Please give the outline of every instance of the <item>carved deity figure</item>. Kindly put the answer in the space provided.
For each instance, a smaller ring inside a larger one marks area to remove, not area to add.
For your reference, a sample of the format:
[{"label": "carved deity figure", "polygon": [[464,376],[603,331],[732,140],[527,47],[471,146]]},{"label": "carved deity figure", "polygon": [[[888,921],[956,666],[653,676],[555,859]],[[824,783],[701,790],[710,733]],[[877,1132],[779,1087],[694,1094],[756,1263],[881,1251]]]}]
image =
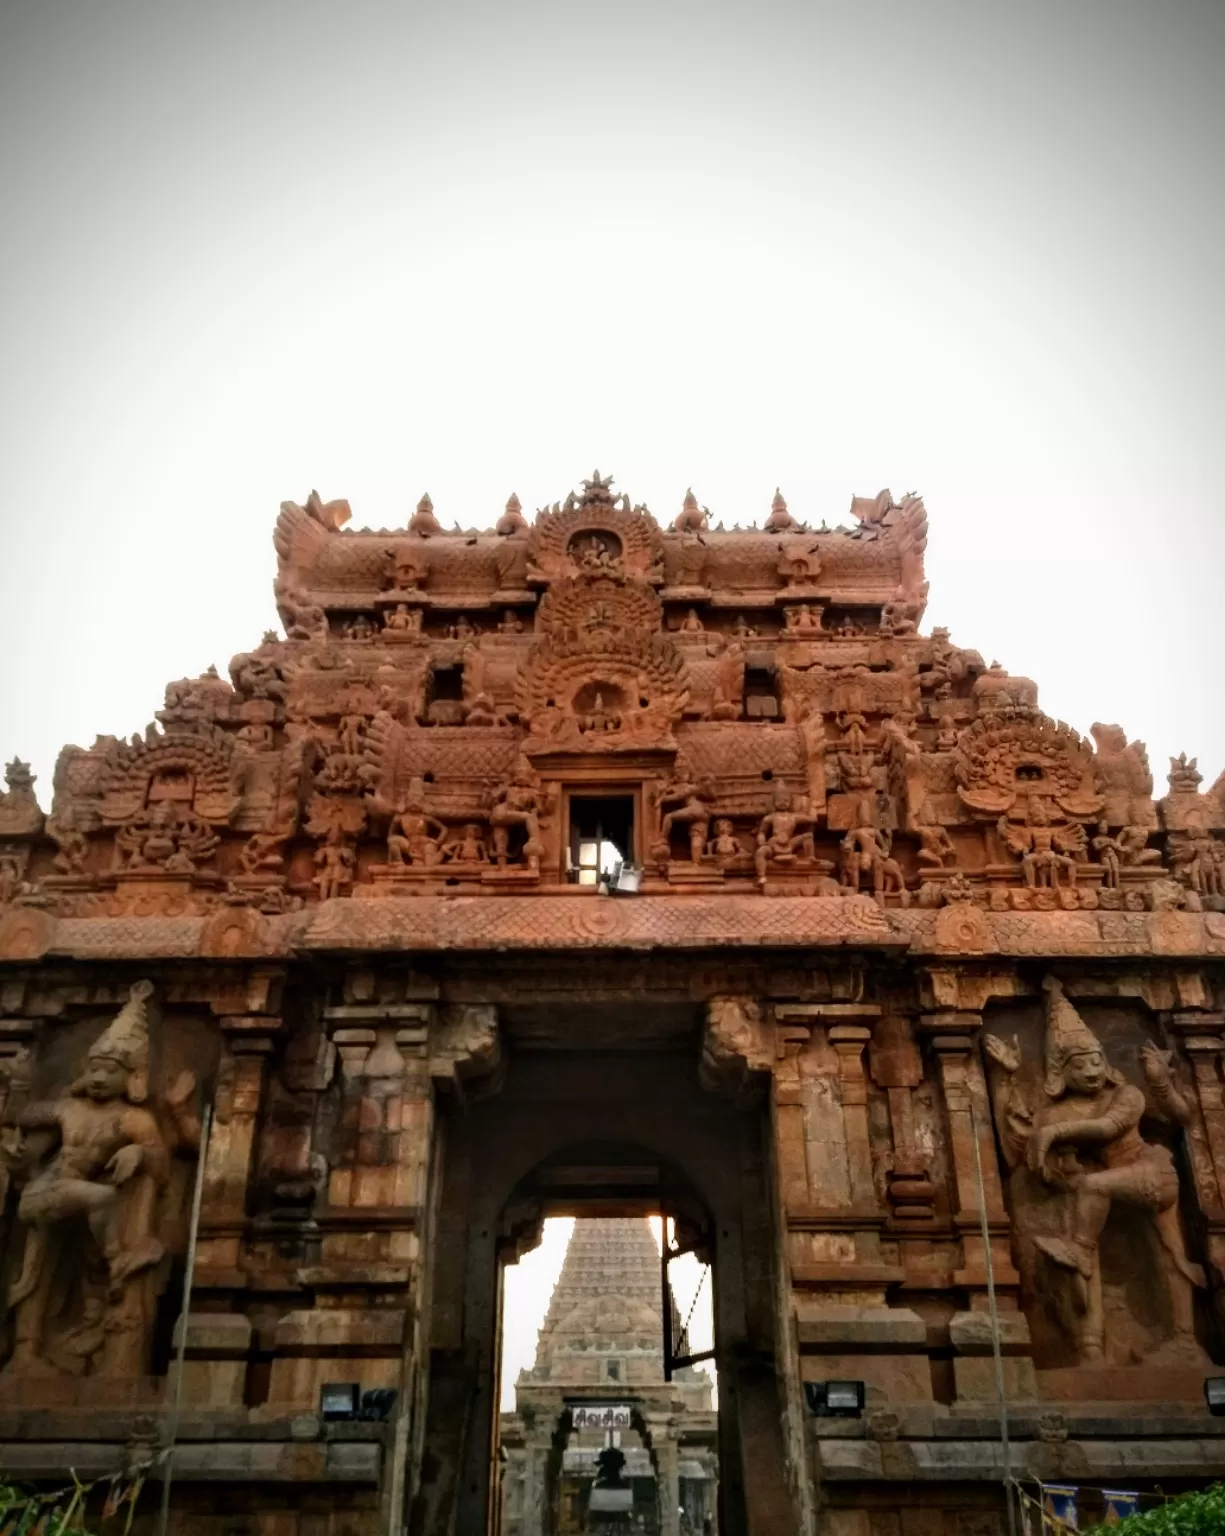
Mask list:
[{"label": "carved deity figure", "polygon": [[368,616],[364,614],[359,614],[348,623],[345,629],[346,637],[356,641],[365,641],[371,639],[374,633],[374,627]]},{"label": "carved deity figure", "polygon": [[46,824],[47,833],[57,845],[57,851],[52,861],[52,867],[58,874],[71,876],[84,874],[88,842],[77,821],[75,814],[70,804],[63,804],[49,817]]},{"label": "carved deity figure", "polygon": [[601,574],[617,569],[620,565],[617,551],[608,538],[598,533],[593,532],[575,546],[572,552],[576,556],[580,569],[586,574]]},{"label": "carved deity figure", "polygon": [[715,819],[713,826],[713,835],[706,844],[706,853],[721,865],[740,857],[743,851],[740,841],[734,834],[733,822],[727,818],[720,817]]},{"label": "carved deity figure", "polygon": [[387,843],[389,865],[419,864],[426,867],[433,867],[440,862],[446,829],[444,824],[425,810],[423,785],[415,780],[409,794],[392,819]]},{"label": "carved deity figure", "polygon": [[774,789],[773,808],[760,822],[754,858],[758,884],[764,887],[770,863],[793,864],[797,858],[811,860],[814,856],[814,819],[808,811],[794,804],[792,792],[786,784],[779,782]]},{"label": "carved deity figure", "polygon": [[1208,831],[1178,832],[1170,840],[1171,867],[1176,879],[1199,896],[1225,897],[1225,844],[1219,843]]},{"label": "carved deity figure", "polygon": [[806,605],[785,609],[785,633],[790,634],[813,634],[822,632],[820,611]]},{"label": "carved deity figure", "polygon": [[59,1370],[135,1377],[146,1369],[156,1298],[153,1273],[165,1253],[158,1231],[158,1202],[169,1176],[171,1153],[180,1145],[199,1147],[199,1126],[186,1104],[194,1089],[194,1078],[187,1073],[165,1097],[163,1120],[148,1107],[148,1029],[146,1003],[153,990],[150,982],[135,983],[128,1002],[89,1050],[84,1072],[61,1099],[29,1106],[18,1121],[26,1132],[54,1134],[53,1150],[23,1188],[17,1214],[28,1229],[21,1272],[9,1289],[8,1304],[16,1310],[15,1348],[7,1370],[16,1374],[46,1374]]},{"label": "carved deity figure", "polygon": [[849,830],[840,843],[840,871],[842,884],[855,893],[859,892],[865,875],[869,878],[874,896],[880,901],[890,892],[897,893],[901,907],[909,906],[909,895],[900,865],[892,855],[892,835],[866,824]]},{"label": "carved deity figure", "polygon": [[696,610],[691,607],[687,611],[680,627],[681,632],[699,634],[704,633],[704,627]]},{"label": "carved deity figure", "polygon": [[23,890],[23,878],[24,866],[22,858],[14,851],[0,850],[0,906],[4,906],[13,900],[16,895]]},{"label": "carved deity figure", "polygon": [[732,627],[732,634],[741,640],[757,637],[758,633],[757,629],[749,624],[744,614],[742,613],[737,615]]},{"label": "carved deity figure", "polygon": [[1077,877],[1077,861],[1072,855],[1084,845],[1084,830],[1079,826],[1053,826],[1044,799],[1038,795],[1030,795],[1027,800],[1026,823],[1019,825],[1012,824],[1005,813],[996,824],[1001,838],[1010,851],[1020,858],[1025,884],[1031,888],[1075,888]]},{"label": "carved deity figure", "polygon": [[506,609],[498,626],[499,633],[508,634],[517,634],[523,631],[523,622],[512,609]]},{"label": "carved deity figure", "polygon": [[697,782],[683,756],[678,754],[673,777],[660,788],[656,797],[656,807],[660,818],[656,852],[659,858],[665,860],[670,857],[670,838],[674,825],[688,828],[691,861],[696,864],[701,861],[709,832],[711,814],[709,802],[711,796],[710,787]]},{"label": "carved deity figure", "polygon": [[521,856],[532,874],[538,874],[543,846],[540,831],[541,793],[535,776],[525,762],[521,762],[509,781],[495,790],[489,816],[492,837],[494,862],[501,868],[506,868],[511,858],[510,847],[512,830],[522,829],[525,835]]},{"label": "carved deity figure", "polygon": [[388,631],[404,633],[420,633],[422,624],[421,609],[410,609],[406,603],[397,603],[394,609],[385,615],[384,624]]},{"label": "carved deity figure", "polygon": [[743,711],[745,667],[744,650],[737,640],[731,639],[722,649],[714,662],[711,718],[717,720],[738,719]]},{"label": "carved deity figure", "polygon": [[1091,846],[1096,853],[1103,870],[1103,884],[1105,888],[1117,890],[1122,882],[1120,872],[1123,862],[1124,845],[1121,840],[1110,835],[1108,823],[1103,820],[1098,823],[1097,834],[1091,839]]},{"label": "carved deity figure", "polygon": [[462,828],[459,836],[443,848],[443,858],[445,862],[465,864],[482,863],[486,862],[486,847],[480,824],[476,823],[467,823]]},{"label": "carved deity figure", "polygon": [[946,829],[940,825],[922,825],[917,828],[920,839],[920,847],[917,854],[917,860],[920,865],[929,868],[943,868],[956,863],[956,849]]},{"label": "carved deity figure", "polygon": [[368,723],[366,716],[349,713],[340,718],[338,726],[337,743],[342,754],[353,757],[361,756]]},{"label": "carved deity figure", "polygon": [[[1066,1285],[1059,1313],[1084,1365],[1103,1361],[1106,1343],[1099,1241],[1115,1204],[1143,1212],[1152,1222],[1163,1257],[1175,1350],[1197,1356],[1193,1327],[1193,1290],[1206,1284],[1203,1269],[1187,1258],[1178,1214],[1179,1182],[1170,1149],[1143,1139],[1139,1127],[1146,1109],[1145,1094],[1111,1067],[1100,1043],[1052,976],[1045,979],[1046,1067],[1043,1102],[1035,1107],[1027,1102],[1015,1080],[1022,1063],[1015,1036],[1011,1046],[991,1035],[984,1038],[985,1049],[1003,1070],[994,1095],[995,1115],[1007,1161],[1046,1190],[1046,1200],[1018,1207],[1018,1230],[1051,1263]],[[1169,1056],[1150,1043],[1141,1050],[1142,1066],[1159,1109],[1183,1123],[1191,1113],[1170,1077]],[[1061,1224],[1052,1231],[1049,1208],[1043,1221],[1041,1205],[1059,1201]]]},{"label": "carved deity figure", "polygon": [[220,839],[206,821],[190,812],[182,810],[174,800],[161,800],[138,812],[115,832],[116,867],[131,869],[161,869],[170,874],[190,874],[215,851]]},{"label": "carved deity figure", "polygon": [[354,850],[342,840],[339,831],[329,835],[327,841],[315,852],[314,861],[318,871],[312,880],[318,889],[322,902],[338,898],[352,881],[356,860]]}]

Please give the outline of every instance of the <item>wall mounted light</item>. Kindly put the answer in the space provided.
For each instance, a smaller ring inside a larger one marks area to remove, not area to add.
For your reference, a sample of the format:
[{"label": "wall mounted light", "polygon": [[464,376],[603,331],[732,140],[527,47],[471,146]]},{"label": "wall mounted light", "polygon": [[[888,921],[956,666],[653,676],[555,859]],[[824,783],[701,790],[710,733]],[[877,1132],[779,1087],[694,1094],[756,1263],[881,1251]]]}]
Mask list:
[{"label": "wall mounted light", "polygon": [[830,1380],[817,1382],[805,1381],[804,1386],[808,1407],[814,1414],[830,1417],[857,1417],[863,1414],[866,1398],[866,1389],[864,1381],[844,1380]]},{"label": "wall mounted light", "polygon": [[325,1383],[320,1388],[320,1416],[325,1421],[335,1421],[350,1420],[357,1417],[360,1405],[360,1385],[356,1383]]},{"label": "wall mounted light", "polygon": [[362,1391],[359,1383],[326,1383],[320,1389],[320,1414],[323,1420],[333,1422],[358,1420],[381,1422],[387,1420],[397,1400],[397,1390],[389,1388],[375,1388]]},{"label": "wall mounted light", "polygon": [[1225,1377],[1211,1377],[1204,1380],[1204,1391],[1206,1403],[1209,1410],[1213,1415],[1220,1416],[1225,1415]]}]

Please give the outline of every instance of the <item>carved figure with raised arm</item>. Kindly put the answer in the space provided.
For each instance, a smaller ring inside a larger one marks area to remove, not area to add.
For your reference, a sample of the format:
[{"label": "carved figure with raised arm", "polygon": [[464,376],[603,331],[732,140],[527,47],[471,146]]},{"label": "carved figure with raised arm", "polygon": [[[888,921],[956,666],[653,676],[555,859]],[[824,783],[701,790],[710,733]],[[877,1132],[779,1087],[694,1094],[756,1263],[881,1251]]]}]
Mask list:
[{"label": "carved figure with raised arm", "polygon": [[666,860],[670,855],[670,836],[673,826],[685,826],[688,830],[691,862],[700,863],[708,836],[711,817],[709,786],[696,782],[683,755],[678,754],[674,776],[658,790],[656,804],[660,817],[658,840],[658,856]]},{"label": "carved figure with raised arm", "polygon": [[188,1073],[165,1098],[171,1124],[169,1131],[148,1105],[148,1025],[146,1004],[153,990],[150,982],[137,982],[121,1011],[89,1048],[84,1071],[61,1098],[29,1106],[20,1117],[20,1127],[50,1148],[22,1191],[17,1214],[28,1230],[21,1271],[9,1289],[8,1304],[16,1310],[15,1346],[7,1371],[28,1374],[92,1370],[113,1375],[136,1375],[146,1368],[155,1295],[147,1280],[165,1253],[157,1229],[158,1198],[167,1181],[173,1145],[199,1139],[186,1105],[195,1083]]},{"label": "carved figure with raised arm", "polygon": [[[1047,1211],[1035,1219],[1032,1201],[1017,1208],[1018,1235],[1031,1241],[1065,1283],[1059,1314],[1083,1365],[1101,1362],[1106,1355],[1100,1246],[1103,1230],[1115,1205],[1135,1208],[1150,1218],[1160,1247],[1170,1311],[1173,1352],[1198,1360],[1193,1317],[1193,1291],[1206,1283],[1202,1268],[1187,1258],[1179,1217],[1179,1179],[1170,1149],[1144,1139],[1139,1126],[1146,1109],[1145,1094],[1111,1066],[1101,1044],[1067,997],[1059,980],[1048,976],[1044,982],[1046,1025],[1045,1072],[1042,1102],[1031,1106],[1016,1082],[1022,1063],[1015,1036],[1011,1045],[993,1036],[984,1036],[985,1049],[1001,1069],[994,1095],[996,1123],[1007,1160],[1014,1170],[1023,1170],[1044,1188]],[[1150,1043],[1141,1050],[1141,1065],[1159,1110],[1183,1124],[1191,1113],[1170,1076],[1170,1056]],[[1060,1202],[1062,1208],[1052,1213],[1049,1202]]]}]

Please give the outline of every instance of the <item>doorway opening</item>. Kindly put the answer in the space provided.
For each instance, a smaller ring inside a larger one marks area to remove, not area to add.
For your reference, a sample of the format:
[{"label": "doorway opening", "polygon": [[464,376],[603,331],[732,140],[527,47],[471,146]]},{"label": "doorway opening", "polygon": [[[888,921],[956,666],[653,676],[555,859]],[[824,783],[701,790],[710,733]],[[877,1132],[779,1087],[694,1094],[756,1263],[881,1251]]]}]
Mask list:
[{"label": "doorway opening", "polygon": [[569,840],[567,850],[567,874],[572,883],[595,887],[615,873],[620,865],[635,863],[635,832],[634,799],[633,795],[592,795],[572,793],[569,799]]},{"label": "doorway opening", "polygon": [[[705,1536],[718,1530],[718,1386],[714,1360],[714,1281],[709,1224],[664,1194],[657,1168],[592,1164],[539,1170],[537,1188],[558,1190],[533,1228],[509,1241],[501,1272],[500,1396],[493,1529],[500,1536],[585,1536],[616,1532],[631,1536]],[[582,1180],[588,1187],[566,1199],[558,1186]],[[629,1184],[650,1182],[654,1188],[627,1198]]]}]

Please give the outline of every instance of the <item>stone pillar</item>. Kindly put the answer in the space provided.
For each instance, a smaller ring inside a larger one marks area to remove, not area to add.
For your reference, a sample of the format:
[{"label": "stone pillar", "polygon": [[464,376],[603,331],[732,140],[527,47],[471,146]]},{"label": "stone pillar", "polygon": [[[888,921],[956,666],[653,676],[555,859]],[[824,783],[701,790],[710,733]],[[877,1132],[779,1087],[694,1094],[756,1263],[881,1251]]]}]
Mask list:
[{"label": "stone pillar", "polygon": [[1171,1030],[1179,1036],[1191,1066],[1196,1089],[1197,1113],[1187,1129],[1193,1170],[1200,1204],[1205,1213],[1222,1212],[1222,1191],[1225,1187],[1225,1085],[1222,1080],[1221,1064],[1225,1043],[1221,1033],[1225,1026],[1225,1012],[1181,1010],[1167,1015]]},{"label": "stone pillar", "polygon": [[679,1514],[680,1494],[679,1471],[679,1447],[670,1420],[650,1417],[648,1423],[658,1482],[658,1498],[660,1514],[660,1536],[679,1536]]},{"label": "stone pillar", "polygon": [[282,1020],[258,1015],[225,1015],[219,1021],[222,1038],[211,1130],[205,1163],[201,1233],[197,1253],[197,1273],[203,1284],[223,1284],[227,1273],[237,1277],[254,1155],[257,1124],[266,1084],[268,1064]]},{"label": "stone pillar", "polygon": [[[793,1092],[801,1107],[807,1182],[802,1201],[793,1198],[799,1180],[784,1181],[784,1215],[802,1380],[845,1378],[864,1379],[871,1401],[932,1401],[932,1387],[925,1325],[912,1309],[887,1305],[887,1287],[904,1279],[899,1264],[884,1261],[881,1240],[887,1218],[878,1196],[873,1167],[864,1054],[883,1011],[878,1004],[852,1001],[778,1002],[773,1006],[781,1056],[777,1093]],[[794,1090],[784,1075],[794,1064]]]},{"label": "stone pillar", "polygon": [[546,1461],[551,1449],[551,1442],[528,1437],[523,1455],[521,1511],[518,1527],[519,1536],[545,1536]]},{"label": "stone pillar", "polygon": [[[281,1412],[314,1409],[322,1383],[331,1380],[356,1381],[364,1388],[403,1387],[406,1326],[418,1290],[422,1218],[433,1128],[433,1106],[428,1057],[433,1004],[356,1002],[325,1010],[325,1023],[337,1053],[342,1103],[339,1131],[333,1146],[318,1265],[299,1271],[299,1281],[313,1293],[315,1304],[288,1313],[278,1325],[269,1399]],[[378,1306],[368,1304],[372,1289],[384,1298]]]},{"label": "stone pillar", "polygon": [[[280,1016],[254,1013],[220,1015],[221,1046],[209,1139],[205,1154],[201,1221],[197,1248],[191,1315],[176,1319],[174,1338],[176,1349],[186,1327],[182,1399],[189,1408],[242,1407],[253,1331],[249,1318],[238,1310],[214,1311],[208,1294],[228,1296],[230,1308],[239,1305],[248,1280],[240,1262],[245,1239],[249,1194],[254,1166],[258,1121],[266,1090],[268,1064],[284,1025]],[[177,1369],[177,1360],[170,1365],[171,1391]]]},{"label": "stone pillar", "polygon": [[1210,1282],[1218,1314],[1225,1312],[1225,1082],[1222,1075],[1225,1064],[1225,1012],[1202,1009],[1184,1009],[1166,1015],[1170,1028],[1179,1037],[1191,1065],[1195,1087],[1191,1122],[1185,1126],[1191,1167],[1204,1226]]},{"label": "stone pillar", "polygon": [[955,1283],[969,1293],[969,1310],[955,1313],[949,1322],[957,1397],[960,1401],[989,1402],[998,1398],[993,1329],[988,1314],[987,1255],[982,1236],[982,1213],[985,1208],[998,1316],[1006,1396],[1022,1399],[1035,1399],[1037,1390],[1027,1319],[1018,1310],[1020,1278],[1012,1261],[1010,1243],[1011,1225],[1006,1211],[987,1089],[979,1058],[977,1038],[983,1024],[980,1012],[944,1010],[922,1015],[921,1028],[936,1058],[946,1108],[953,1173],[952,1221],[962,1239],[963,1267],[952,1275]]},{"label": "stone pillar", "polygon": [[[1010,1223],[1005,1208],[986,1085],[977,1052],[977,1038],[983,1022],[980,1013],[947,1010],[922,1015],[921,1028],[937,1060],[947,1116],[954,1182],[952,1220],[960,1232],[964,1256],[964,1267],[953,1275],[954,1281],[971,1292],[973,1306],[986,1306],[986,1259],[982,1240],[978,1173],[980,1168],[997,1292],[1015,1296],[1020,1281],[1009,1252]],[[977,1123],[978,1159],[976,1163],[973,1123]]]}]

